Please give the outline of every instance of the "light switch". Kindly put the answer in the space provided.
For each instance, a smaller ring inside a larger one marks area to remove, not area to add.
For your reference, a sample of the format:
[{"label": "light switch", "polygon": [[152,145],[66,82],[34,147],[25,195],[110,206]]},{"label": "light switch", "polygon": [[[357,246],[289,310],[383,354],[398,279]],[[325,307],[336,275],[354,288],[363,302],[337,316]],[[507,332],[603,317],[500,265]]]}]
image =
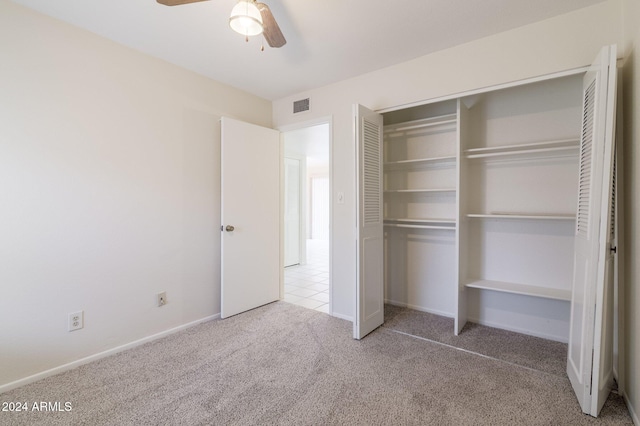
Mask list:
[{"label": "light switch", "polygon": [[337,200],[338,204],[344,204],[344,192],[340,191],[337,194]]}]

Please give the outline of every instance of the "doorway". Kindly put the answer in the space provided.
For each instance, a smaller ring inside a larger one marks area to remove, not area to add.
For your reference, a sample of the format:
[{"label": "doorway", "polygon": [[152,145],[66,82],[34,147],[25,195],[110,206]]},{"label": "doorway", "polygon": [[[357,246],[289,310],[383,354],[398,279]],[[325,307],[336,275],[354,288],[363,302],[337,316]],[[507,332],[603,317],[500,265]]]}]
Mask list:
[{"label": "doorway", "polygon": [[283,212],[284,234],[284,301],[326,313],[330,313],[330,225],[330,124],[324,123],[288,131],[282,132],[284,160],[284,201]]}]

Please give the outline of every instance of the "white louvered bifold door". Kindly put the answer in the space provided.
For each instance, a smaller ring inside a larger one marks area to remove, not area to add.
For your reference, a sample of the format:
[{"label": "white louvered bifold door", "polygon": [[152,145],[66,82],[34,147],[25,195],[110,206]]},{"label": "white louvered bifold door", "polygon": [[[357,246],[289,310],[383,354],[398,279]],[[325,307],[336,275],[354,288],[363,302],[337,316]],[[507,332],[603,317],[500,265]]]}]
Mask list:
[{"label": "white louvered bifold door", "polygon": [[583,412],[596,417],[609,393],[612,384],[613,290],[613,254],[610,250],[611,234],[612,189],[615,118],[616,50],[614,45],[603,49],[585,76],[583,89],[583,117],[580,152],[578,203],[575,236],[575,247],[567,367],[567,372]]},{"label": "white louvered bifold door", "polygon": [[383,266],[384,262],[383,241],[383,211],[382,194],[383,188],[382,165],[382,141],[383,123],[382,116],[359,105],[354,105],[354,120],[357,160],[357,281],[355,318],[354,325],[354,338],[361,339],[382,324],[384,320],[384,311]]}]

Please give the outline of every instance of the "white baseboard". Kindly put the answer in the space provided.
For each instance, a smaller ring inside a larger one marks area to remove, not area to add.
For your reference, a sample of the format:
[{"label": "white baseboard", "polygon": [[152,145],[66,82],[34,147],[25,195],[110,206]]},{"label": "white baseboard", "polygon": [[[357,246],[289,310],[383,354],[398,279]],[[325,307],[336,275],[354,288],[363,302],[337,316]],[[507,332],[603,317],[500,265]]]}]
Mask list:
[{"label": "white baseboard", "polygon": [[11,390],[43,379],[75,368],[80,366],[109,356],[164,337],[202,323],[220,318],[220,313],[201,319],[166,330],[134,341],[81,359],[26,377],[0,386],[0,394]]},{"label": "white baseboard", "polygon": [[504,324],[505,323],[494,323],[490,321],[482,321],[476,318],[468,317],[468,322],[476,323],[482,325],[490,327],[502,329],[545,339],[559,342],[564,343],[568,343],[568,339],[561,336],[552,335],[544,333],[533,332],[529,330],[516,327],[512,327]]},{"label": "white baseboard", "polygon": [[628,398],[625,392],[623,392],[622,395],[629,412],[632,419],[632,420],[636,426],[640,426],[640,419],[638,415],[638,412],[631,402]]},{"label": "white baseboard", "polygon": [[[454,317],[451,313],[440,311],[424,308],[420,306],[412,305],[405,303],[397,302],[389,300],[385,300],[384,303],[389,304],[396,306],[404,307],[419,311],[430,313],[437,315],[452,318]],[[341,314],[335,312],[331,312],[330,315],[337,318],[352,322],[354,321],[354,317]]]},{"label": "white baseboard", "polygon": [[341,314],[335,312],[331,312],[330,315],[337,318],[345,320],[351,322],[353,322],[353,317]]},{"label": "white baseboard", "polygon": [[454,316],[452,313],[448,312],[431,309],[416,305],[414,305],[402,302],[399,302],[392,300],[385,299],[385,304],[389,304],[394,306],[403,307],[422,312],[430,313],[432,314],[449,318],[453,318]]}]

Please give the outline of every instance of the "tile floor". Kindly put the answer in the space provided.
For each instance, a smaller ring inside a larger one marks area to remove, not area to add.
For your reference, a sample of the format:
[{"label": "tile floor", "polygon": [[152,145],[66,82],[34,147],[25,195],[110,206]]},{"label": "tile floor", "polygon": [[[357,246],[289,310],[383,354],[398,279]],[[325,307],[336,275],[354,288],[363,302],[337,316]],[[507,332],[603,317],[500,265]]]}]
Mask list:
[{"label": "tile floor", "polygon": [[285,268],[284,275],[284,286],[285,294],[284,301],[294,304],[329,314],[329,258],[328,241],[320,240],[307,240],[307,263],[304,265],[296,265]]}]

